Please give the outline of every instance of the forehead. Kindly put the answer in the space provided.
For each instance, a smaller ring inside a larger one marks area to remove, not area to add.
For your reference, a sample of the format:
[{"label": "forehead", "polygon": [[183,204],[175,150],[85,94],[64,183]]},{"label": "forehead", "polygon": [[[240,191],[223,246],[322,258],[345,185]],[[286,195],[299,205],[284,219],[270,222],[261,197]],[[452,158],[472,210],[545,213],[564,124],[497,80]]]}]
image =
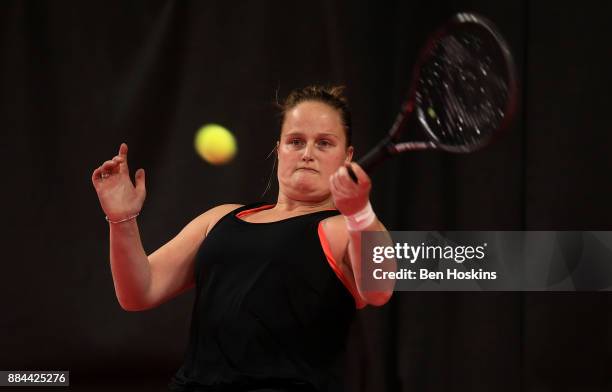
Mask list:
[{"label": "forehead", "polygon": [[324,103],[315,101],[306,101],[297,105],[285,113],[284,121],[282,127],[282,133],[297,132],[324,132],[342,134],[344,133],[342,120],[339,112],[332,107]]}]

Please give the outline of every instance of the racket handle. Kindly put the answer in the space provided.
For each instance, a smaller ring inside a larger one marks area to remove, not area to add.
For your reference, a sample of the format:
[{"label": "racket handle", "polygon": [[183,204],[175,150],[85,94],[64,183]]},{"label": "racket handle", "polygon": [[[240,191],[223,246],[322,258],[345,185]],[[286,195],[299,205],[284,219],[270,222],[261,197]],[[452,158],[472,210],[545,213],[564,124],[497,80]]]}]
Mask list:
[{"label": "racket handle", "polygon": [[[380,142],[376,147],[371,150],[364,156],[357,161],[357,162],[367,173],[371,172],[373,168],[379,164],[392,155],[392,151],[394,151],[394,145],[391,141],[391,137],[387,137]],[[348,173],[352,180],[356,183],[358,183],[358,180],[354,172],[349,165],[348,167],[347,165]]]},{"label": "racket handle", "polygon": [[347,166],[347,170],[349,175],[353,181],[353,182],[357,184],[358,182],[358,180],[354,172],[350,166]]}]

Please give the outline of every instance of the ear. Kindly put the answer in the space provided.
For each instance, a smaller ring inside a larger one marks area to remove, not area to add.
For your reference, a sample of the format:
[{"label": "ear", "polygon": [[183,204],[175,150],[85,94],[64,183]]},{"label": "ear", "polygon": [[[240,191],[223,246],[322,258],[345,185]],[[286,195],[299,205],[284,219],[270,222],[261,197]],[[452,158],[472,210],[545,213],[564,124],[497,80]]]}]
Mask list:
[{"label": "ear", "polygon": [[353,157],[354,151],[354,150],[353,146],[349,146],[347,149],[346,157],[345,161],[347,162],[351,162]]},{"label": "ear", "polygon": [[276,143],[275,150],[277,156],[278,158],[278,150],[280,143],[278,140]]}]

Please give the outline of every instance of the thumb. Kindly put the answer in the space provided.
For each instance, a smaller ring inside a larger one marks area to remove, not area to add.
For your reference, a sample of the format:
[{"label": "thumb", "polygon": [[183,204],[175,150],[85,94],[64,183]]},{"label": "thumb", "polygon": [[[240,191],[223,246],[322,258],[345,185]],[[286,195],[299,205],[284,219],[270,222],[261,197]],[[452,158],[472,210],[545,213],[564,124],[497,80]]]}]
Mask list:
[{"label": "thumb", "polygon": [[146,194],[145,181],[145,171],[142,167],[136,171],[135,176],[135,180],[136,186],[135,184],[136,191],[140,194],[144,195]]}]

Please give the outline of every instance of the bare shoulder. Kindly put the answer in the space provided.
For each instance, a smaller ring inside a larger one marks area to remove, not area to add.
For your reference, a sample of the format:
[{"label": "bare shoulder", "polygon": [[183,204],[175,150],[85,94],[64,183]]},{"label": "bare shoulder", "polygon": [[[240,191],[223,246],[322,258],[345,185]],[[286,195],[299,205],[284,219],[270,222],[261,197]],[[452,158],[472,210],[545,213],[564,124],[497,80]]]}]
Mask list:
[{"label": "bare shoulder", "polygon": [[322,220],[322,228],[328,243],[336,260],[343,261],[348,244],[349,239],[349,235],[343,215],[336,215]]},{"label": "bare shoulder", "polygon": [[208,210],[202,214],[197,219],[201,217],[203,221],[205,221],[207,227],[206,232],[206,236],[210,231],[223,216],[236,209],[243,206],[242,204],[224,204],[212,208]]},{"label": "bare shoulder", "polygon": [[336,234],[334,235],[345,233],[343,234],[348,234],[346,227],[344,216],[341,214],[324,219],[322,222],[327,235],[328,230],[330,231],[329,234]]},{"label": "bare shoulder", "polygon": [[203,214],[207,214],[212,217],[213,216],[218,216],[222,217],[223,216],[229,212],[243,206],[243,204],[224,204],[217,206],[210,209],[203,213]]},{"label": "bare shoulder", "polygon": [[184,241],[189,244],[193,243],[198,244],[207,236],[213,226],[227,213],[241,206],[240,204],[223,204],[209,209],[191,220],[171,242],[172,243],[181,243]]}]

